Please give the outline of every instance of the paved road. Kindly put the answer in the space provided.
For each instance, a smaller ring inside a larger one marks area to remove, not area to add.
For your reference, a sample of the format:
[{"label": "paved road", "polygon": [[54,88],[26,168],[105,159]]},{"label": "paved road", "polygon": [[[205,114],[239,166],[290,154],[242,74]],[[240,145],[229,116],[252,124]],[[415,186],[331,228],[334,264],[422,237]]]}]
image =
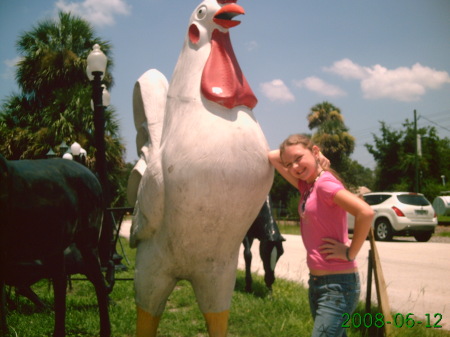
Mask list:
[{"label": "paved road", "polygon": [[[441,325],[446,329],[450,330],[450,244],[429,242],[423,243],[407,241],[403,242],[376,242],[385,280],[391,309],[394,313],[398,312],[403,314],[412,313],[421,318],[425,318],[427,314],[431,314],[431,323],[435,322],[433,316],[437,313],[442,315]],[[275,272],[277,277],[299,282],[307,287],[308,273],[306,262],[306,253],[300,236],[292,235],[282,235],[287,239],[283,244],[285,252],[278,262]],[[370,242],[366,241],[357,258],[362,285],[361,300],[365,301],[367,285],[368,252],[370,248]],[[255,239],[252,249],[253,256],[252,271],[262,275],[265,273],[258,253],[259,241]],[[241,248],[238,268],[244,269],[243,249]],[[376,297],[375,282],[372,286],[372,302],[376,303]]]}]

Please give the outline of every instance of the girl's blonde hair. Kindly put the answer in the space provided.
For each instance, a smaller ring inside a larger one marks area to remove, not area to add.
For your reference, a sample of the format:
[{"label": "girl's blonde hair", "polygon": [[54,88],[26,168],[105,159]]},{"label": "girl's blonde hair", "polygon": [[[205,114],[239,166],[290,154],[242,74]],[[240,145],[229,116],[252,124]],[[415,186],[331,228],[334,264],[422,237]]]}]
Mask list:
[{"label": "girl's blonde hair", "polygon": [[[287,147],[295,145],[302,145],[307,149],[313,152],[313,147],[317,145],[312,141],[310,137],[304,134],[295,134],[291,135],[283,141],[280,145],[280,160]],[[336,171],[330,168],[321,168],[325,171],[328,171],[334,175],[336,179],[338,179],[345,187],[345,183]]]},{"label": "girl's blonde hair", "polygon": [[280,155],[281,157],[284,153],[287,147],[300,144],[311,151],[312,152],[314,144],[311,139],[307,136],[303,134],[294,134],[292,135],[291,135],[282,142],[280,146]]}]

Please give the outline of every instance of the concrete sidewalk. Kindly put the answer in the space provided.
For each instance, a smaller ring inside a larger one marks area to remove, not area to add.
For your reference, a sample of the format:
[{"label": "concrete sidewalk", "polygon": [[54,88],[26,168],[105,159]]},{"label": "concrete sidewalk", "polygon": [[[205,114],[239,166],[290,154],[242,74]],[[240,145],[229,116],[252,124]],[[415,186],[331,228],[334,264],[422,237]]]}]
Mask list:
[{"label": "concrete sidewalk", "polygon": [[[439,323],[445,329],[450,330],[450,243],[436,243],[430,242],[422,243],[412,242],[376,242],[386,284],[391,312],[404,314],[413,313],[417,318],[424,319],[429,314],[431,324],[435,324],[439,317],[434,318],[436,313],[442,315],[442,319]],[[284,253],[279,260],[275,271],[276,277],[298,282],[307,287],[308,285],[309,273],[306,263],[306,252],[301,237],[297,235],[282,235],[287,239],[283,243]],[[357,260],[361,282],[361,302],[366,300],[367,284],[368,252],[370,248],[370,242],[366,241],[357,257]],[[264,275],[263,265],[259,255],[259,241],[255,240],[252,246],[253,259],[251,268],[254,273]],[[123,221],[120,232],[121,236],[128,238],[131,222]],[[244,270],[246,265],[243,256],[243,246],[241,245],[239,257],[238,268]],[[372,285],[372,302],[377,304],[377,298],[374,279]]]}]

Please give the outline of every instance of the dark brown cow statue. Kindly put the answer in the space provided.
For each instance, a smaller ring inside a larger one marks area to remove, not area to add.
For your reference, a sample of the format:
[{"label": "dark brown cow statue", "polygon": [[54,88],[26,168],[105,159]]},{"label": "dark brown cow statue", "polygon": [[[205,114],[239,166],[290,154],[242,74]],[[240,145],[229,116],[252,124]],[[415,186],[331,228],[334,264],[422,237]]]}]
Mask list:
[{"label": "dark brown cow statue", "polygon": [[264,279],[266,286],[271,293],[272,289],[272,285],[275,280],[275,267],[278,260],[284,252],[282,242],[285,240],[281,234],[272,213],[272,205],[270,196],[267,196],[266,200],[257,217],[252,224],[243,241],[244,249],[244,254],[246,277],[246,292],[252,292],[252,283],[251,266],[252,256],[251,247],[254,239],[257,238],[260,242],[259,250],[265,273]]},{"label": "dark brown cow statue", "polygon": [[86,275],[95,287],[100,314],[100,337],[110,336],[110,324],[108,310],[107,289],[100,265],[98,247],[104,208],[101,186],[92,172],[82,165],[72,161],[60,159],[7,161],[0,154],[0,249],[1,325],[1,333],[7,334],[4,282],[13,285],[22,281],[31,283],[32,279],[42,273],[51,277],[53,281],[55,308],[55,319],[54,336],[65,336],[65,326],[67,273],[64,261],[64,252],[70,245],[75,245],[82,257]]}]

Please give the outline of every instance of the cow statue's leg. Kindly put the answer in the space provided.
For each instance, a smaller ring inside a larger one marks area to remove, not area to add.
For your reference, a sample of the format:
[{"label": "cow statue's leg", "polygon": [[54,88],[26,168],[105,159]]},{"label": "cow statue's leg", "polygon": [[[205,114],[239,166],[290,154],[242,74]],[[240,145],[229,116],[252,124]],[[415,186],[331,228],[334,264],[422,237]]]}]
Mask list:
[{"label": "cow statue's leg", "polygon": [[53,337],[61,337],[65,336],[65,328],[66,306],[66,298],[67,278],[65,270],[64,257],[63,250],[59,254],[50,260],[50,265],[52,265],[53,277],[54,300],[55,310],[55,323]]},{"label": "cow statue's leg", "polygon": [[252,280],[251,269],[252,255],[251,248],[254,238],[252,238],[246,235],[243,241],[244,249],[243,256],[244,254],[245,266],[245,283],[246,281],[245,290],[247,292],[251,292],[252,290]]},{"label": "cow statue's leg", "polygon": [[8,328],[6,320],[6,298],[5,283],[3,279],[4,278],[0,278],[0,336],[6,336],[8,333]]},{"label": "cow statue's leg", "polygon": [[260,242],[260,254],[265,272],[264,280],[267,288],[272,292],[272,286],[275,280],[275,274],[274,272],[276,264],[278,260],[284,252],[282,245],[282,242],[278,241],[274,242],[275,241],[268,241],[264,240]]},{"label": "cow statue's leg", "polygon": [[107,288],[104,277],[101,271],[100,261],[97,252],[96,248],[90,247],[80,247],[80,251],[84,260],[86,268],[86,276],[91,282],[94,286],[96,293],[97,300],[99,309],[100,319],[100,337],[109,337],[111,334],[111,328],[108,310],[108,293]]}]

